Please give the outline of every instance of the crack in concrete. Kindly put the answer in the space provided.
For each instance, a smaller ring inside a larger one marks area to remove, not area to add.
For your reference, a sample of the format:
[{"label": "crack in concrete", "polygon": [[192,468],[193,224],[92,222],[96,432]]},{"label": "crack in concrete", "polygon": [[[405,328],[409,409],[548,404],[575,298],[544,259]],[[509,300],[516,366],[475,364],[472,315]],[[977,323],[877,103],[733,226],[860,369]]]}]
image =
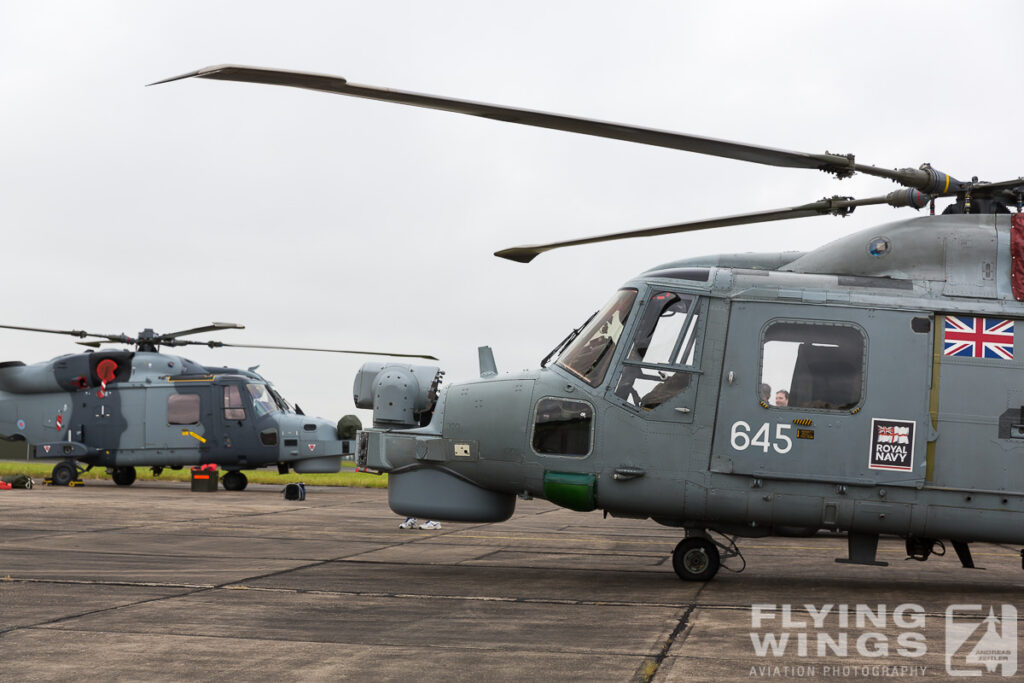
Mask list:
[{"label": "crack in concrete", "polygon": [[[200,593],[239,585],[239,581],[232,581],[226,583],[204,586],[173,595],[144,599],[128,603],[90,610],[72,615],[66,615],[38,623],[8,628],[0,628],[0,638],[9,633],[51,625],[96,614],[111,612],[125,608],[195,595]],[[271,578],[292,571],[320,566],[333,560],[324,560],[282,570],[245,578],[242,582]],[[22,580],[16,579],[6,579],[5,582],[17,582]],[[72,583],[72,581],[54,581],[51,583]],[[95,581],[92,585],[99,585],[103,582]],[[344,555],[335,559],[344,559]],[[117,585],[125,585],[123,582]],[[127,585],[138,585],[130,583]]]},{"label": "crack in concrete", "polygon": [[654,657],[645,659],[635,673],[632,679],[632,683],[650,683],[657,674],[663,661],[682,633],[682,637],[678,642],[685,642],[687,633],[685,633],[691,616],[699,604],[699,596],[707,586],[706,582],[700,588],[687,606],[671,632],[663,642],[662,646]]}]

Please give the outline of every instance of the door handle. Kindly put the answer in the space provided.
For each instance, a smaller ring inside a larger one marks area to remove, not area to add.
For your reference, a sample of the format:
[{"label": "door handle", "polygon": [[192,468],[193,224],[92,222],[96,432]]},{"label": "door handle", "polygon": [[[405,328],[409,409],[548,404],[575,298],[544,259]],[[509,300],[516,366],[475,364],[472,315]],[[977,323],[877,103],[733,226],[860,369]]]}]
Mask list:
[{"label": "door handle", "polygon": [[646,474],[645,470],[639,467],[633,466],[619,466],[613,471],[612,478],[618,481],[626,481],[642,477]]}]

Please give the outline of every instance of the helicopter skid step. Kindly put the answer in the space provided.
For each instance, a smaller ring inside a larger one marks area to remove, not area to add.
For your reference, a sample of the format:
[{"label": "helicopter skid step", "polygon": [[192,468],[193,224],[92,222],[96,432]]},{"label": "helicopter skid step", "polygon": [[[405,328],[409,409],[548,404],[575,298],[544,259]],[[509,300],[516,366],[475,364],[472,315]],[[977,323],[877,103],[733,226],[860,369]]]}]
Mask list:
[{"label": "helicopter skid step", "polygon": [[856,564],[872,566],[888,566],[887,562],[876,561],[876,555],[879,536],[875,534],[863,534],[850,532],[848,536],[848,558],[836,558],[834,562],[844,564]]}]

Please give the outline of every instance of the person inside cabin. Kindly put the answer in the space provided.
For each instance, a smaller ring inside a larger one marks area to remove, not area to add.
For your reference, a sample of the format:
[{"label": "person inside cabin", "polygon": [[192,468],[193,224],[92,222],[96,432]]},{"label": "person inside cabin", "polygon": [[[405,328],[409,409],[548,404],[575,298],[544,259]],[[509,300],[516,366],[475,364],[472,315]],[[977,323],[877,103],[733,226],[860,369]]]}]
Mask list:
[{"label": "person inside cabin", "polygon": [[781,389],[776,392],[775,397],[775,407],[789,407],[789,392]]}]

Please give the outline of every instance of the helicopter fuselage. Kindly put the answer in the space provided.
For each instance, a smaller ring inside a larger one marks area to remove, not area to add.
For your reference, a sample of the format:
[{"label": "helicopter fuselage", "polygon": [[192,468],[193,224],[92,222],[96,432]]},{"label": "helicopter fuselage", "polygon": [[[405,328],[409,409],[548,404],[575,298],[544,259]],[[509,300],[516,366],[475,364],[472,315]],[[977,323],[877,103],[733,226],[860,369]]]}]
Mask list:
[{"label": "helicopter fuselage", "polygon": [[737,536],[763,536],[793,528],[849,531],[851,561],[873,563],[878,533],[955,541],[1024,542],[1024,346],[1015,343],[1014,324],[1024,309],[1012,296],[1009,215],[931,216],[879,226],[790,258],[744,256],[742,266],[730,266],[731,257],[692,258],[662,266],[626,283],[547,368],[515,374],[491,375],[445,387],[427,426],[399,426],[375,403],[375,426],[358,434],[358,463],[389,474],[389,503],[398,514],[443,519],[498,522],[512,515],[516,496],[541,497],[568,508],[644,518],[702,533],[706,528]]},{"label": "helicopter fuselage", "polygon": [[296,413],[261,376],[251,371],[226,368],[209,368],[180,357],[154,352],[100,351],[63,356],[30,366],[16,361],[0,364],[0,434],[11,440],[28,440],[35,458],[65,459],[108,468],[197,466],[212,463],[232,471],[273,465],[302,472],[336,472],[349,443],[338,438],[336,424]]}]

